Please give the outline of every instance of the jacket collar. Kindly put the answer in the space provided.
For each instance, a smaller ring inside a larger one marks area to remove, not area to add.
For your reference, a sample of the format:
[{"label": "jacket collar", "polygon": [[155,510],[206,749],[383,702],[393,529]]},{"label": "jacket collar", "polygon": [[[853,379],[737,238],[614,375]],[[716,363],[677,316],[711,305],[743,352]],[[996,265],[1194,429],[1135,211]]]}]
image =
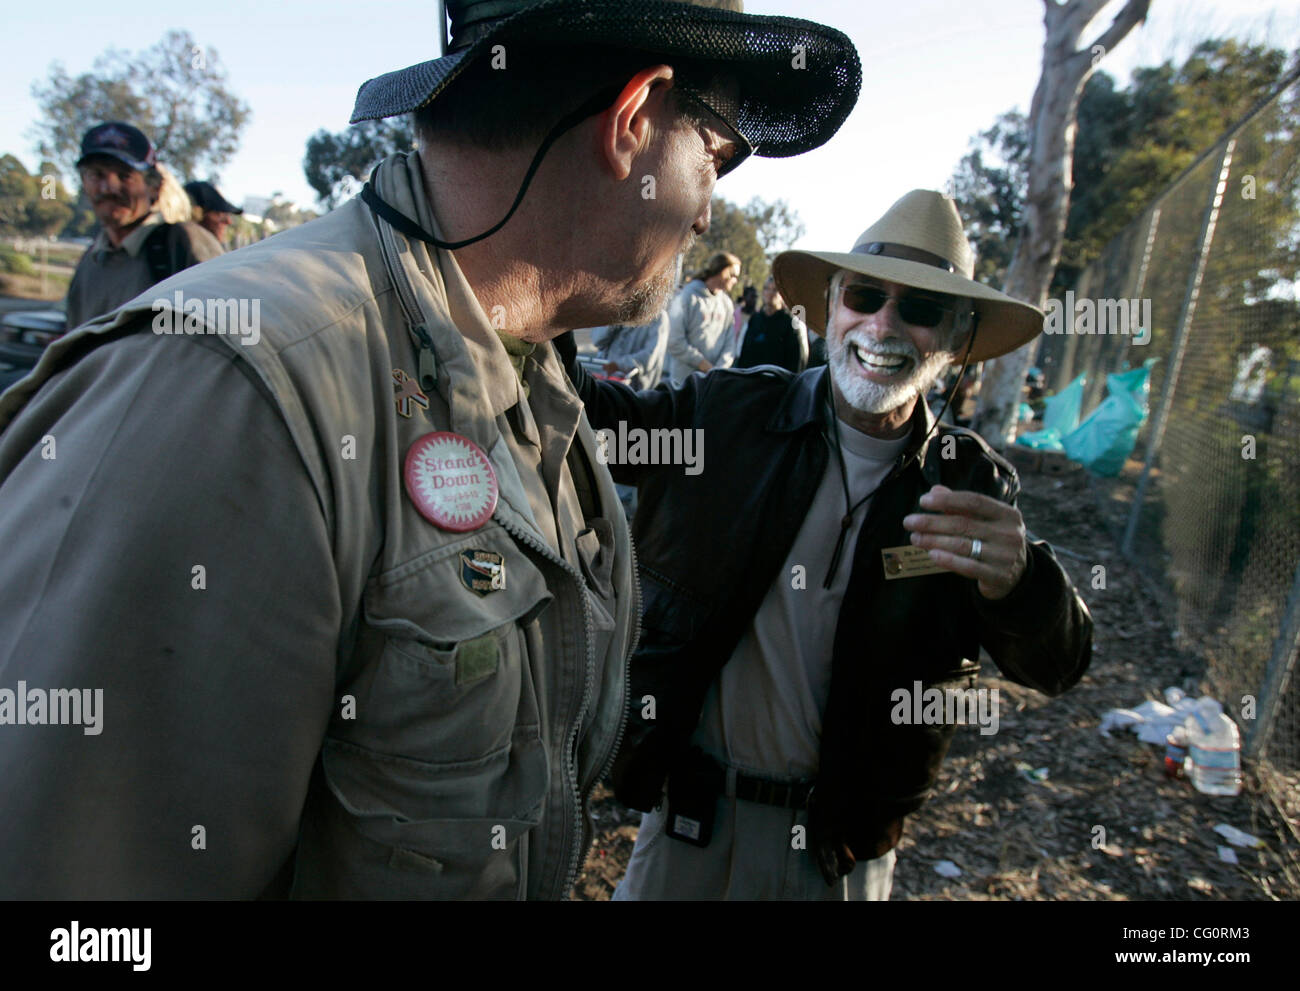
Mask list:
[{"label": "jacket collar", "polygon": [[[802,372],[793,379],[766,427],[770,431],[788,434],[824,422],[827,392],[830,387],[829,365],[820,365]],[[939,481],[938,465],[929,457],[931,445],[935,438],[931,433],[935,419],[923,397],[919,397],[911,419],[912,433],[904,456],[910,456],[915,452],[915,461],[920,464],[923,476],[933,484]]]},{"label": "jacket collar", "polygon": [[[418,267],[426,273],[431,267],[441,275],[447,316],[462,340],[475,370],[476,391],[493,420],[522,399],[520,382],[505,350],[454,257],[454,253],[409,240],[413,252],[422,252],[428,261]],[[435,216],[434,207],[426,193],[417,152],[396,154],[376,168],[371,179],[379,195],[395,209],[409,217],[441,240],[445,236]]]},{"label": "jacket collar", "polygon": [[96,258],[102,260],[103,256],[114,251],[124,251],[132,258],[137,257],[145,241],[157,225],[163,223],[162,214],[154,208],[117,246],[113,246],[102,226],[100,229],[91,248]]}]

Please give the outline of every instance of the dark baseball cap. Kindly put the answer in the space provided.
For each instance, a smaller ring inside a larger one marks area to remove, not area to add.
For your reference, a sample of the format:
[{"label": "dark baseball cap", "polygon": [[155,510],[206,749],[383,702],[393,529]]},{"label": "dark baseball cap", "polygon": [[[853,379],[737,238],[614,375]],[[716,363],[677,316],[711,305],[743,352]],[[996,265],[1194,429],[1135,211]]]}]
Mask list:
[{"label": "dark baseball cap", "polygon": [[76,164],[79,168],[87,158],[96,155],[105,155],[118,159],[138,171],[145,171],[156,165],[156,152],[146,135],[136,127],[122,122],[106,122],[91,128],[83,137],[81,147],[82,155]]},{"label": "dark baseball cap", "polygon": [[205,211],[220,212],[235,214],[242,214],[244,210],[228,202],[220,193],[212,183],[201,181],[193,181],[183,185],[193,204]]}]

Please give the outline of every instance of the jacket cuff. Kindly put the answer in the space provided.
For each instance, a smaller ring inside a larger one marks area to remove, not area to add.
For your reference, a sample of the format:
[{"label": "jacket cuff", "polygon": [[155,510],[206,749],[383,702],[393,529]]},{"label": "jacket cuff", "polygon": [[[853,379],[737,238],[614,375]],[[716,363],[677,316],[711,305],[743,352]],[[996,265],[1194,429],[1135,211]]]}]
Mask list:
[{"label": "jacket cuff", "polygon": [[[990,626],[1010,636],[1031,638],[1038,633],[1053,628],[1064,604],[1062,583],[1052,579],[1058,570],[1047,546],[1040,542],[1027,542],[1027,559],[1025,571],[1012,591],[1004,599],[990,600],[980,594],[977,584],[972,583],[972,592],[977,611]],[[1039,560],[1040,556],[1046,556],[1047,561]]]}]

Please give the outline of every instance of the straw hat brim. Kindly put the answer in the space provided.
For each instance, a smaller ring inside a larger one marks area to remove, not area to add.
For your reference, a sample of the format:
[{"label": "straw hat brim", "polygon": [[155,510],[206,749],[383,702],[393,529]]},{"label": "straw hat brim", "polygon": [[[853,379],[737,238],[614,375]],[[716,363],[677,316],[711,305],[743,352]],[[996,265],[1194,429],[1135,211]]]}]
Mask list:
[{"label": "straw hat brim", "polygon": [[787,307],[803,306],[807,325],[824,337],[827,320],[827,293],[830,280],[838,269],[918,289],[969,298],[980,319],[970,358],[971,363],[987,360],[1013,351],[1034,339],[1044,329],[1044,314],[1037,308],[977,282],[936,267],[900,258],[854,253],[787,251],[777,256],[773,264],[773,277]]}]

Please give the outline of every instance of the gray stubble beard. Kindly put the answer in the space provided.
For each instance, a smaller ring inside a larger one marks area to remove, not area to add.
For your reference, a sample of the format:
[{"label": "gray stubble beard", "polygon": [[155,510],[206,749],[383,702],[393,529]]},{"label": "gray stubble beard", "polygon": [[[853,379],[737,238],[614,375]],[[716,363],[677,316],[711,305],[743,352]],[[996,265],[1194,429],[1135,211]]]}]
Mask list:
[{"label": "gray stubble beard", "polygon": [[620,304],[616,322],[631,326],[637,326],[647,323],[666,308],[676,288],[677,259],[687,253],[694,241],[694,234],[691,241],[669,264],[659,275],[636,287]]}]

